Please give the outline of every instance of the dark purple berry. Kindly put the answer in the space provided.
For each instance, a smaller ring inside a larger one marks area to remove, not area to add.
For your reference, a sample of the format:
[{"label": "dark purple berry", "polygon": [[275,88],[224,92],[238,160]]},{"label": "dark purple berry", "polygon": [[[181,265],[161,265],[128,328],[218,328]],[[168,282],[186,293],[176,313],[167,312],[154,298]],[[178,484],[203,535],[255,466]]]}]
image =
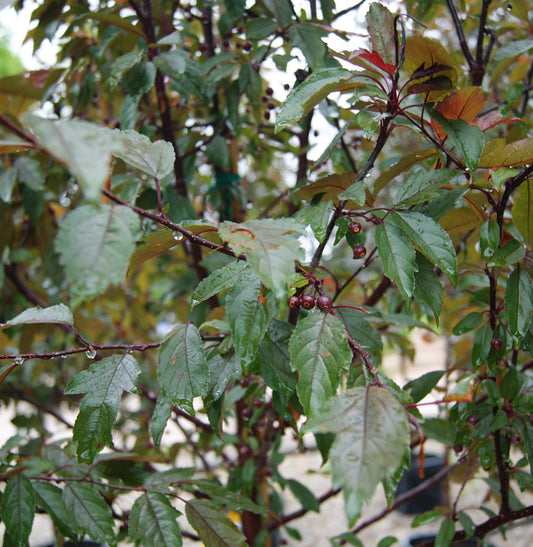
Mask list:
[{"label": "dark purple berry", "polygon": [[255,399],[253,402],[253,406],[258,409],[262,407],[263,405],[263,401],[260,399]]},{"label": "dark purple berry", "polygon": [[301,303],[300,299],[298,296],[294,295],[288,298],[288,306],[292,309],[296,309],[300,307]]},{"label": "dark purple berry", "polygon": [[253,413],[251,408],[247,407],[245,407],[242,411],[242,416],[247,419],[251,417]]},{"label": "dark purple berry", "polygon": [[332,301],[330,297],[325,295],[323,295],[318,298],[316,303],[319,309],[323,311],[328,311],[331,309],[332,305]]},{"label": "dark purple berry", "polygon": [[304,294],[301,298],[301,304],[303,308],[308,310],[313,308],[315,305],[315,297],[312,295],[308,294]]},{"label": "dark purple berry", "polygon": [[517,434],[512,434],[510,438],[510,442],[511,444],[516,445],[520,443],[521,439],[519,435]]},{"label": "dark purple berry", "polygon": [[354,234],[361,232],[362,228],[361,224],[358,222],[351,222],[349,225],[349,231]]},{"label": "dark purple berry", "polygon": [[503,345],[503,341],[499,338],[493,338],[491,342],[491,345],[494,350],[497,351],[501,350],[501,349]]},{"label": "dark purple berry", "polygon": [[463,450],[463,445],[455,445],[454,444],[453,449],[456,454],[460,454]]},{"label": "dark purple berry", "polygon": [[475,426],[479,421],[479,419],[474,415],[470,416],[469,416],[466,421],[471,426]]},{"label": "dark purple berry", "polygon": [[356,246],[353,251],[353,257],[356,259],[360,259],[365,257],[367,252],[366,247],[362,246]]}]

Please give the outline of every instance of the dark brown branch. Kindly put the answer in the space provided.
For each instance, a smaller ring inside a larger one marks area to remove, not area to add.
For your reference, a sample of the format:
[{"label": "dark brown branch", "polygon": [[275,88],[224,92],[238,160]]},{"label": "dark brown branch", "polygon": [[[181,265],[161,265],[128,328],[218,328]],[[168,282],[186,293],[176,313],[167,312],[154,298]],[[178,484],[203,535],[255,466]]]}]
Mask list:
[{"label": "dark brown branch", "polygon": [[532,60],[526,77],[525,88],[523,91],[523,96],[522,103],[519,110],[520,114],[523,116],[525,115],[530,96],[531,85],[533,78],[533,58]]},{"label": "dark brown branch", "polygon": [[37,145],[37,141],[33,137],[11,122],[7,117],[0,113],[0,125],[2,125],[12,132],[30,143],[35,146]]},{"label": "dark brown branch", "polygon": [[517,175],[506,180],[504,192],[497,209],[497,222],[501,232],[502,231],[505,210],[511,195],[533,172],[533,165],[530,165],[523,168]]},{"label": "dark brown branch", "polygon": [[500,515],[504,517],[510,513],[509,488],[509,473],[505,463],[502,451],[502,446],[501,431],[497,429],[494,434],[495,457],[498,470],[498,476],[500,484],[500,494],[501,500],[500,511]]},{"label": "dark brown branch", "polygon": [[[158,107],[161,119],[163,138],[172,145],[175,153],[174,169],[176,190],[179,195],[187,197],[187,189],[182,160],[175,136],[174,131],[170,108],[170,104],[163,76],[158,69],[156,73],[155,83]],[[151,0],[142,0],[141,8],[137,7],[136,12],[140,18],[147,41],[152,44],[157,42],[154,25]],[[148,59],[151,60],[158,55],[158,48],[148,48]],[[135,10],[135,5],[133,2],[132,6]]]}]

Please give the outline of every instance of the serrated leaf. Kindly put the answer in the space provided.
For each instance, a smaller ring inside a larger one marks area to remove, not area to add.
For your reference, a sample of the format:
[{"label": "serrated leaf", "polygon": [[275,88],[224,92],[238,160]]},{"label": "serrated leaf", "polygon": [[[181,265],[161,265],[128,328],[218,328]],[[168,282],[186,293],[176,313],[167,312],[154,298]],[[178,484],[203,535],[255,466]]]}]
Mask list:
[{"label": "serrated leaf", "polygon": [[334,432],[337,436],[330,451],[330,459],[333,476],[333,487],[343,487],[346,512],[352,527],[360,511],[363,503],[371,497],[377,485],[402,464],[405,452],[409,445],[409,430],[407,417],[402,405],[387,389],[375,386],[353,388],[338,396],[330,397],[309,420],[304,430],[317,433]]},{"label": "serrated leaf", "polygon": [[209,502],[205,500],[190,500],[187,503],[185,512],[188,520],[200,537],[201,541],[210,547],[246,547],[245,537],[242,533],[222,510],[215,507]]},{"label": "serrated leaf", "polygon": [[437,326],[439,323],[439,319],[442,306],[442,300],[441,293],[443,288],[435,271],[433,266],[429,260],[421,254],[417,252],[416,259],[417,272],[415,274],[415,285],[414,296],[416,300],[425,304],[433,313]]},{"label": "serrated leaf", "polygon": [[310,511],[320,512],[320,505],[314,493],[309,490],[304,484],[293,479],[287,480],[287,485],[293,494],[300,503],[303,509]]},{"label": "serrated leaf", "polygon": [[154,85],[156,74],[156,68],[153,62],[146,61],[137,64],[128,71],[120,80],[120,86],[125,93],[132,96],[138,96],[149,92]]},{"label": "serrated leaf", "polygon": [[79,372],[69,383],[64,393],[68,395],[86,393],[80,405],[80,411],[75,423],[73,433],[73,440],[78,443],[77,450],[79,461],[91,463],[97,453],[106,446],[113,446],[111,431],[118,412],[123,391],[138,393],[137,378],[141,371],[135,358],[128,354],[110,356],[93,364],[88,370]]},{"label": "serrated leaf", "polygon": [[505,139],[494,139],[486,143],[484,150],[479,162],[479,168],[515,167],[523,166],[533,162],[533,137],[521,139],[507,144]]},{"label": "serrated leaf", "polygon": [[173,468],[158,472],[148,475],[144,483],[144,486],[147,490],[162,493],[168,492],[171,485],[185,481],[189,481],[193,477],[195,469],[194,467],[188,467],[186,468]]},{"label": "serrated leaf", "polygon": [[352,77],[352,73],[347,70],[339,68],[323,68],[315,71],[302,83],[293,90],[282,105],[276,120],[275,131],[278,132],[285,127],[300,120],[316,105],[332,91],[339,90],[343,88],[344,83]]},{"label": "serrated leaf", "polygon": [[97,207],[90,205],[82,206],[70,212],[62,222],[54,244],[56,252],[60,255],[59,261],[64,266],[67,281],[71,284],[71,294],[75,304],[103,293],[110,284],[119,284],[125,276],[130,257],[134,250],[139,224],[139,217],[126,207],[103,204]]},{"label": "serrated leaf", "polygon": [[457,89],[435,106],[435,111],[442,115],[445,119],[454,120],[460,119],[466,122],[470,123],[474,122],[481,111],[486,101],[483,90],[480,87],[474,86]]},{"label": "serrated leaf", "polygon": [[452,178],[456,175],[456,171],[449,169],[438,169],[431,171],[420,169],[414,173],[398,191],[393,202],[395,206],[409,207],[432,199],[440,195],[440,187],[445,184],[449,183]]},{"label": "serrated leaf", "polygon": [[347,200],[348,204],[352,202],[360,206],[364,206],[366,198],[366,186],[363,181],[357,181],[352,184],[345,190],[338,195],[338,198],[342,200]]},{"label": "serrated leaf", "polygon": [[392,211],[389,216],[393,221],[405,234],[420,252],[424,255],[443,271],[447,275],[454,286],[456,285],[457,265],[457,259],[453,243],[447,232],[436,222],[431,218],[419,213],[412,211]]},{"label": "serrated leaf", "polygon": [[71,482],[67,481],[64,486],[63,493],[63,501],[66,511],[76,523],[80,531],[87,533],[91,539],[99,543],[114,546],[116,545],[116,539],[113,528],[114,524],[112,513],[110,508],[93,488],[88,484],[77,482]]},{"label": "serrated leaf", "polygon": [[260,103],[260,99],[262,91],[262,82],[261,77],[257,71],[256,71],[251,63],[244,63],[241,67],[239,74],[239,90],[244,93],[254,107],[257,107]]},{"label": "serrated leaf", "polygon": [[394,15],[382,4],[374,1],[370,6],[366,16],[366,22],[372,45],[374,51],[376,51],[385,62],[391,64],[395,64],[394,31]]},{"label": "serrated leaf", "polygon": [[455,325],[452,332],[454,336],[459,336],[477,328],[483,320],[483,314],[476,312],[472,312],[468,314]]},{"label": "serrated leaf", "polygon": [[233,286],[248,266],[247,262],[243,261],[236,261],[216,270],[200,282],[194,291],[192,297],[192,307],[212,297]]},{"label": "serrated leaf", "polygon": [[519,187],[515,195],[512,210],[512,217],[514,226],[517,228],[524,238],[525,242],[529,249],[533,247],[533,180],[526,180]]},{"label": "serrated leaf", "polygon": [[186,72],[187,66],[187,53],[180,49],[175,49],[170,51],[161,53],[152,60],[154,64],[162,73],[175,79],[179,78]]},{"label": "serrated leaf", "polygon": [[63,304],[59,304],[45,308],[32,308],[25,310],[10,320],[0,325],[0,330],[11,326],[25,324],[36,324],[47,323],[69,325],[73,325],[74,319],[69,308]]},{"label": "serrated leaf", "polygon": [[28,544],[28,539],[31,532],[35,513],[35,494],[31,482],[24,474],[19,472],[10,478],[7,482],[2,497],[2,511],[1,516],[7,533],[15,545],[22,546]]},{"label": "serrated leaf", "polygon": [[533,285],[529,273],[525,270],[518,267],[513,270],[508,280],[504,299],[505,309],[508,319],[509,329],[515,341],[519,346],[529,327],[533,318]]},{"label": "serrated leaf", "polygon": [[480,228],[480,253],[483,260],[487,261],[491,260],[499,246],[500,242],[500,232],[498,224],[493,221],[486,221]]},{"label": "serrated leaf", "polygon": [[496,252],[488,263],[488,266],[510,266],[522,260],[526,255],[526,251],[523,246],[516,239],[511,239],[505,243],[502,247],[498,248]]},{"label": "serrated leaf", "polygon": [[329,397],[334,395],[339,385],[340,372],[350,365],[352,355],[346,337],[344,326],[337,318],[330,314],[316,313],[309,315],[298,323],[290,339],[289,348],[292,368],[300,373],[297,388],[298,397],[307,414],[311,414]]},{"label": "serrated leaf", "polygon": [[444,371],[431,371],[409,382],[404,386],[404,390],[408,390],[414,403],[418,403],[428,395],[438,383],[444,375]]},{"label": "serrated leaf", "polygon": [[131,540],[136,541],[140,541],[142,545],[147,545],[155,547],[181,547],[182,543],[181,531],[176,520],[180,513],[174,508],[163,494],[155,492],[146,492],[136,499],[131,509],[129,520],[129,531]]},{"label": "serrated leaf", "polygon": [[319,203],[310,207],[300,209],[293,218],[294,218],[300,222],[305,226],[309,225],[316,239],[323,244],[327,230],[328,221],[332,213],[333,203],[330,199]]},{"label": "serrated leaf", "polygon": [[276,310],[275,303],[271,297],[262,295],[261,280],[250,270],[246,270],[226,295],[226,309],[227,319],[231,329],[236,353],[242,360],[244,371],[248,370],[255,356],[260,342],[263,338],[269,323]]},{"label": "serrated leaf", "polygon": [[135,271],[138,267],[146,261],[165,252],[179,244],[179,242],[174,238],[173,233],[169,230],[160,230],[158,231],[152,232],[142,238],[139,245],[135,249],[131,257],[128,267],[128,275]]},{"label": "serrated leaf", "polygon": [[370,354],[372,360],[376,362],[380,361],[383,345],[379,331],[365,319],[366,314],[358,310],[350,308],[339,308],[337,313],[350,335],[359,343],[362,348]]},{"label": "serrated leaf", "polygon": [[163,389],[158,398],[154,410],[151,421],[151,433],[155,445],[159,447],[163,434],[165,428],[171,413],[173,405],[170,399],[167,395],[164,389]]},{"label": "serrated leaf", "polygon": [[86,198],[92,201],[99,201],[101,189],[110,174],[112,155],[120,150],[120,144],[113,139],[113,134],[105,128],[89,122],[74,120],[53,121],[35,116],[28,116],[27,121],[36,136],[39,145],[60,162],[64,164],[80,184]]},{"label": "serrated leaf", "polygon": [[533,49],[533,40],[529,39],[522,40],[516,40],[505,44],[497,50],[493,61],[497,64],[506,59],[520,55],[523,53],[527,52],[531,49]]},{"label": "serrated leaf", "polygon": [[321,38],[326,34],[324,30],[317,26],[310,23],[303,22],[291,25],[289,32],[291,44],[299,48],[304,55],[311,69],[316,70],[323,66],[327,51],[326,45]]},{"label": "serrated leaf", "polygon": [[73,525],[71,515],[67,514],[62,497],[62,490],[53,484],[38,481],[34,481],[33,486],[36,496],[36,503],[46,511],[50,516],[60,532],[65,536],[73,539],[77,539],[77,531]]},{"label": "serrated leaf", "polygon": [[192,399],[197,396],[206,396],[209,389],[209,374],[202,342],[199,332],[193,324],[188,323],[177,328],[162,342],[158,352],[158,377],[159,383],[172,403],[180,405],[185,401],[192,405]]},{"label": "serrated leaf", "polygon": [[122,160],[129,165],[157,179],[161,179],[173,170],[175,155],[173,146],[168,141],[158,140],[153,142],[146,136],[132,130],[120,131],[122,130],[110,130],[113,137],[120,145],[119,150],[115,151],[114,155]]},{"label": "serrated leaf", "polygon": [[416,258],[416,251],[409,239],[402,230],[393,223],[392,224],[387,216],[383,223],[379,224],[376,229],[375,238],[379,255],[383,263],[383,269],[386,276],[391,280],[396,282],[397,286],[404,298],[408,299],[412,297],[415,286]]},{"label": "serrated leaf", "polygon": [[210,383],[209,392],[214,401],[222,397],[229,383],[236,380],[241,376],[243,369],[240,358],[234,353],[228,355],[217,352],[207,360],[207,364],[210,374]]},{"label": "serrated leaf", "polygon": [[221,485],[216,480],[206,479],[199,479],[191,481],[196,487],[207,494],[213,503],[238,511],[244,509],[257,514],[264,514],[268,512],[267,508],[256,503],[239,492],[234,492]]},{"label": "serrated leaf", "polygon": [[252,269],[265,285],[280,299],[286,296],[288,284],[292,281],[294,274],[294,262],[305,258],[305,254],[298,238],[305,234],[305,228],[295,220],[288,219],[275,219],[253,220],[239,224],[227,221],[222,223],[219,228],[220,237],[227,242],[232,250],[238,254],[245,253]]}]

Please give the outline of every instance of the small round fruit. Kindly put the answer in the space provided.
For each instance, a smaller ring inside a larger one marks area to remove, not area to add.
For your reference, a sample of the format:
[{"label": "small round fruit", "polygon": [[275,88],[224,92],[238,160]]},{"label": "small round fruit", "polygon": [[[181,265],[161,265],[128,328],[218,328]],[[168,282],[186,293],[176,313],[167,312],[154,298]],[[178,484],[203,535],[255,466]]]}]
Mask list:
[{"label": "small round fruit", "polygon": [[304,294],[301,298],[301,304],[303,308],[308,310],[313,308],[315,305],[315,297],[312,295],[308,294]]},{"label": "small round fruit", "polygon": [[247,407],[245,407],[242,411],[242,416],[247,419],[251,417],[253,413],[251,408]]},{"label": "small round fruit", "polygon": [[332,306],[332,301],[330,297],[325,295],[323,295],[318,298],[316,303],[319,309],[326,312],[330,310]]},{"label": "small round fruit", "polygon": [[240,380],[240,386],[245,389],[246,388],[250,385],[250,379],[246,377]]},{"label": "small round fruit", "polygon": [[253,45],[251,41],[247,40],[242,43],[242,49],[245,51],[249,51],[251,50]]},{"label": "small round fruit", "polygon": [[460,454],[463,450],[463,445],[458,444],[460,445],[455,445],[454,444],[453,449],[456,454]]},{"label": "small round fruit", "polygon": [[521,439],[519,435],[517,434],[512,434],[510,438],[510,442],[511,444],[516,445],[520,443]]},{"label": "small round fruit", "polygon": [[361,232],[362,228],[361,224],[358,222],[351,222],[349,225],[349,231],[354,234]]},{"label": "small round fruit", "polygon": [[355,259],[360,259],[365,257],[367,252],[366,247],[362,246],[356,246],[353,251],[353,255]]},{"label": "small round fruit", "polygon": [[262,407],[263,405],[263,401],[260,399],[255,399],[253,402],[253,406],[258,409]]},{"label": "small round fruit", "polygon": [[273,96],[274,92],[272,88],[271,87],[267,87],[265,91],[266,95],[270,97]]},{"label": "small round fruit", "polygon": [[292,296],[288,298],[288,306],[292,309],[297,309],[300,307],[301,303],[301,301],[299,297],[295,295]]},{"label": "small round fruit", "polygon": [[474,415],[472,415],[468,417],[466,421],[471,426],[475,426],[479,421],[479,419]]},{"label": "small round fruit", "polygon": [[496,351],[500,351],[503,345],[503,341],[499,338],[493,338],[491,341],[491,345],[494,350]]}]

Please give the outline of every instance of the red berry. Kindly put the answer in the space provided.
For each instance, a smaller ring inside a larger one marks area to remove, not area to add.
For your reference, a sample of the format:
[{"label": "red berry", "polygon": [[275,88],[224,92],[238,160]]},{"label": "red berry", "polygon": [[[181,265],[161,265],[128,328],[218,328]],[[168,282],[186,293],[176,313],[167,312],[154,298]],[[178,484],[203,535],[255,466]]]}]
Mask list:
[{"label": "red berry", "polygon": [[349,231],[354,234],[361,232],[362,228],[361,224],[358,222],[351,222],[349,225]]},{"label": "red berry", "polygon": [[353,257],[356,259],[360,259],[365,257],[366,253],[367,252],[365,247],[363,246],[356,246],[353,251]]},{"label": "red berry", "polygon": [[521,439],[519,435],[517,434],[512,434],[510,438],[510,442],[511,444],[516,445],[520,443]]},{"label": "red berry", "polygon": [[265,121],[266,119],[267,121],[270,120],[270,112],[266,111],[264,114]]},{"label": "red berry", "polygon": [[251,50],[253,45],[251,41],[247,40],[243,42],[242,46],[243,50],[248,51],[250,51]]},{"label": "red berry", "polygon": [[255,399],[253,402],[253,406],[258,409],[262,407],[263,405],[263,401],[260,399]]},{"label": "red berry", "polygon": [[304,294],[301,298],[301,303],[302,307],[308,310],[313,308],[315,305],[315,297],[312,295],[308,294]]},{"label": "red berry", "polygon": [[503,345],[503,341],[499,338],[493,338],[491,342],[491,345],[494,350],[497,351],[501,350],[501,349]]},{"label": "red berry", "polygon": [[253,413],[251,408],[247,407],[245,407],[242,411],[242,416],[247,419],[251,417]]},{"label": "red berry", "polygon": [[266,95],[270,97],[273,96],[274,91],[273,90],[271,87],[267,87],[265,91]]},{"label": "red berry", "polygon": [[332,306],[332,301],[330,297],[325,295],[323,295],[318,298],[316,303],[317,303],[318,308],[326,312],[330,310]]},{"label": "red berry", "polygon": [[288,306],[292,309],[296,309],[300,307],[301,302],[299,297],[295,295],[292,296],[288,298]]},{"label": "red berry", "polygon": [[479,421],[479,419],[474,415],[470,416],[469,416],[466,421],[471,426],[475,426]]},{"label": "red berry", "polygon": [[250,384],[250,379],[248,378],[244,378],[240,380],[240,386],[243,388],[247,388]]},{"label": "red berry", "polygon": [[454,444],[453,449],[456,454],[460,454],[463,450],[463,445],[455,445]]}]

